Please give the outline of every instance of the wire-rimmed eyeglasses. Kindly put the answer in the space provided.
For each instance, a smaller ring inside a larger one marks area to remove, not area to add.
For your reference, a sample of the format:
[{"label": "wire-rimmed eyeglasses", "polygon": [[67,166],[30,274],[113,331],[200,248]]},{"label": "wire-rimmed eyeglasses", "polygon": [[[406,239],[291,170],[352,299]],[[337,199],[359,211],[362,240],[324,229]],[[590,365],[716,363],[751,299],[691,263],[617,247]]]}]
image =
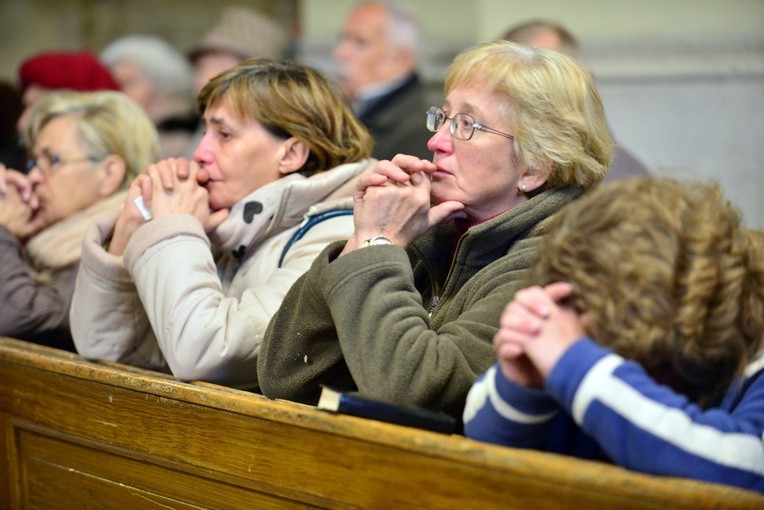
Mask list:
[{"label": "wire-rimmed eyeglasses", "polygon": [[26,163],[27,172],[31,172],[35,168],[39,168],[43,175],[47,177],[57,171],[64,166],[74,164],[86,162],[97,162],[99,159],[89,156],[67,160],[57,155],[45,152],[39,156],[30,156]]},{"label": "wire-rimmed eyeglasses", "polygon": [[510,139],[514,139],[514,136],[488,127],[475,121],[474,117],[468,114],[462,113],[457,113],[449,118],[442,108],[435,106],[431,106],[426,113],[426,125],[428,130],[432,132],[437,132],[447,119],[451,121],[450,128],[451,135],[460,140],[468,140],[472,138],[475,130],[483,131],[503,136]]}]

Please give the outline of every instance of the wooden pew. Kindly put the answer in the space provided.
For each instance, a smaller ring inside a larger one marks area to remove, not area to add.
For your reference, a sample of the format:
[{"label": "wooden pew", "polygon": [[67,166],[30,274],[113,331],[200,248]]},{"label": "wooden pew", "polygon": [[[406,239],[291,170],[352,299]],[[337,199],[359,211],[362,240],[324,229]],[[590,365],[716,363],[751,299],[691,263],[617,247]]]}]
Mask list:
[{"label": "wooden pew", "polygon": [[341,508],[522,508],[545,509],[576,508],[677,509],[764,508],[764,498],[756,493],[687,480],[654,477],[633,473],[613,466],[543,453],[497,447],[465,439],[323,412],[313,408],[203,383],[183,383],[164,375],[114,364],[89,362],[71,354],[0,337],[0,509],[46,508]]}]

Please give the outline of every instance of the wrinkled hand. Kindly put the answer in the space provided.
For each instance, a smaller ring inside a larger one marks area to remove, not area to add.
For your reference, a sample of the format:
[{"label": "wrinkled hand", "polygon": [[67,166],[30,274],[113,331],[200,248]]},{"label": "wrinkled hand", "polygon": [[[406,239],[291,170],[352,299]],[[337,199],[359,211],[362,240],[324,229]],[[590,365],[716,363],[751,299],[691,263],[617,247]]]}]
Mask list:
[{"label": "wrinkled hand", "polygon": [[574,312],[557,303],[572,294],[573,290],[572,286],[566,283],[556,283],[543,287],[535,286],[518,291],[503,312],[500,322],[500,328],[494,338],[494,346],[497,352],[502,372],[505,376],[519,384],[532,387],[542,387],[544,381],[565,351],[577,340],[585,335],[585,321]]},{"label": "wrinkled hand", "polygon": [[458,217],[463,217],[463,204],[456,202],[447,202],[431,207],[430,184],[429,174],[436,170],[435,165],[429,161],[406,155],[398,155],[390,161],[384,160],[376,164],[375,171],[360,178],[354,194],[354,218],[355,232],[346,246],[345,253],[357,248],[365,240],[379,235],[387,237],[400,247],[406,247],[417,238],[439,223]]},{"label": "wrinkled hand", "polygon": [[133,233],[146,221],[134,201],[142,196],[144,204],[151,212],[152,219],[169,214],[191,214],[198,218],[202,223],[206,232],[210,232],[228,217],[228,209],[211,213],[209,209],[207,190],[201,186],[209,179],[208,173],[194,162],[179,158],[170,158],[149,166],[146,172],[136,177],[130,185],[125,205],[117,220],[108,251],[116,255],[122,255]]},{"label": "wrinkled hand", "polygon": [[11,185],[6,187],[5,192],[0,200],[0,225],[4,226],[16,237],[20,239],[25,238],[28,234],[28,226],[33,214],[32,210],[27,203],[24,202],[19,192],[15,186]]}]

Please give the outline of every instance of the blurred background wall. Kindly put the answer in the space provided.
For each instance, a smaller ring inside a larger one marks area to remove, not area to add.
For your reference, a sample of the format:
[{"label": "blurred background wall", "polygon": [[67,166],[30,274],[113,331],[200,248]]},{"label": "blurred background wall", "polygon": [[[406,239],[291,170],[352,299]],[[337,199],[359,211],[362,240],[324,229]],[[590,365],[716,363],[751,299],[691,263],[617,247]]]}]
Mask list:
[{"label": "blurred background wall", "polygon": [[[752,227],[764,229],[764,79],[764,0],[537,0],[532,2],[516,0],[411,0],[407,2],[418,15],[423,27],[421,70],[430,87],[434,103],[440,100],[440,81],[451,58],[461,49],[496,37],[518,22],[539,18],[557,21],[572,31],[583,45],[583,58],[597,78],[612,128],[618,141],[640,158],[656,175],[718,180]],[[162,36],[182,49],[190,47],[226,5],[246,5],[263,11],[284,25],[294,35],[295,55],[330,74],[334,71],[329,56],[345,13],[356,0],[241,0],[237,1],[189,0],[0,0],[0,79],[15,80],[19,62],[37,52],[54,49],[90,49],[97,52],[116,37],[130,33],[148,33]]]}]

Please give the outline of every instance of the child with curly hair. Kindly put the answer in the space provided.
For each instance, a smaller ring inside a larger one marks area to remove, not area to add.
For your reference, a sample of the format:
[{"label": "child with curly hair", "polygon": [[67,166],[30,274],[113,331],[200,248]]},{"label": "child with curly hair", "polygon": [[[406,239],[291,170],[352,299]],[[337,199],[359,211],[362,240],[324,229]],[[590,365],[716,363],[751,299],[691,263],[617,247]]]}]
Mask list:
[{"label": "child with curly hair", "polygon": [[764,357],[760,356],[764,334],[764,234],[744,229],[738,215],[717,186],[659,179],[626,181],[601,188],[563,213],[543,246],[527,280],[531,286],[516,293],[502,315],[500,330],[493,339],[499,362],[473,385],[464,415],[466,435],[477,439],[516,447],[533,448],[611,462],[640,472],[694,478],[764,492]]}]

